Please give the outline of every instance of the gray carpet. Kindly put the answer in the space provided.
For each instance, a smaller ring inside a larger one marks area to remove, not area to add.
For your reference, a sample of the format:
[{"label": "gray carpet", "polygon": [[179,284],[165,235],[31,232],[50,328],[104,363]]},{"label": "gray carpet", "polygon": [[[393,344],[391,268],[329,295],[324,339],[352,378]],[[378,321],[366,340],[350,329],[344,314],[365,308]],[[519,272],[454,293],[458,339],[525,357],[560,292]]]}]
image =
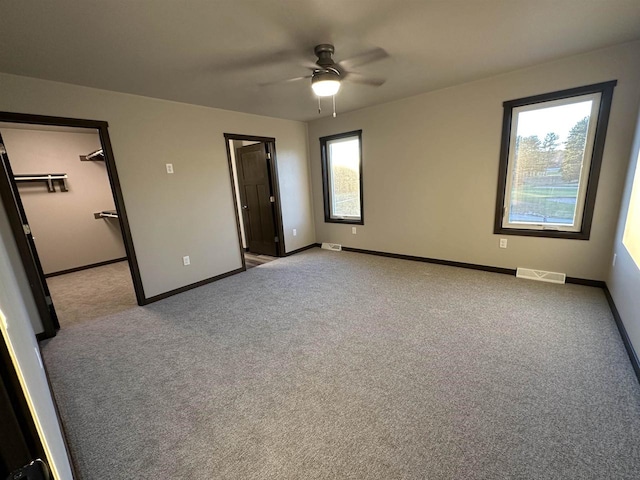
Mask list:
[{"label": "gray carpet", "polygon": [[554,285],[516,279],[510,276],[343,252],[337,253],[311,249],[145,307],[139,307],[64,330],[44,346],[44,356],[81,479],[570,479],[640,479],[640,391],[601,289],[574,285]]},{"label": "gray carpet", "polygon": [[130,309],[137,305],[135,294],[128,262],[123,261],[111,264],[48,278],[47,282],[60,324],[61,328],[64,329],[72,325],[96,320],[107,315]]}]

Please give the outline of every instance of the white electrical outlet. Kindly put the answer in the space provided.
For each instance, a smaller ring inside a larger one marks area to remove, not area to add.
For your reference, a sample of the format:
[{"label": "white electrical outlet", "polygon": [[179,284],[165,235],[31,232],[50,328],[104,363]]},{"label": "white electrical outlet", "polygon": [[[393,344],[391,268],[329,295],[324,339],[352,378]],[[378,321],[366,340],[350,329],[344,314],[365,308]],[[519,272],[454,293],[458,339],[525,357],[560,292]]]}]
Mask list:
[{"label": "white electrical outlet", "polygon": [[612,262],[612,266],[615,266],[617,257],[617,254],[614,253]]},{"label": "white electrical outlet", "polygon": [[355,226],[353,227],[352,228],[352,234],[355,234],[353,235],[357,234],[357,230]]},{"label": "white electrical outlet", "polygon": [[297,236],[297,230],[295,229],[293,229],[293,236]]},{"label": "white electrical outlet", "polygon": [[505,238],[501,238],[499,242],[499,247],[505,249],[507,248],[507,239]]},{"label": "white electrical outlet", "polygon": [[188,256],[184,256],[183,259],[183,265],[186,266],[190,265],[190,257]]},{"label": "white electrical outlet", "polygon": [[174,173],[173,164],[169,163],[167,163],[166,166],[166,170],[168,174],[172,174]]}]

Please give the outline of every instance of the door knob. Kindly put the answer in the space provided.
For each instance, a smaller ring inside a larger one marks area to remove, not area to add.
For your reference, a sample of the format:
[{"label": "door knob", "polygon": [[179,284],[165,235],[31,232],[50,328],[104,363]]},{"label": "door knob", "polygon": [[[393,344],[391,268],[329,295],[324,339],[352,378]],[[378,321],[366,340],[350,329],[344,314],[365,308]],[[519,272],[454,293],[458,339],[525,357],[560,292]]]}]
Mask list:
[{"label": "door knob", "polygon": [[243,205],[242,207],[243,209],[247,209],[248,211],[248,206],[247,205]]}]

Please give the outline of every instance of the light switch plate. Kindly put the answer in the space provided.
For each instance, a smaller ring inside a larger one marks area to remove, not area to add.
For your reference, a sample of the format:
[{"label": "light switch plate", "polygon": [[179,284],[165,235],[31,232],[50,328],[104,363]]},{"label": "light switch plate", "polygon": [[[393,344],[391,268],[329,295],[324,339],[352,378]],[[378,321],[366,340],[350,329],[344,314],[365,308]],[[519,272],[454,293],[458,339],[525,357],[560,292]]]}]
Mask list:
[{"label": "light switch plate", "polygon": [[174,173],[173,164],[169,163],[167,163],[166,166],[166,170],[168,174],[172,174]]}]

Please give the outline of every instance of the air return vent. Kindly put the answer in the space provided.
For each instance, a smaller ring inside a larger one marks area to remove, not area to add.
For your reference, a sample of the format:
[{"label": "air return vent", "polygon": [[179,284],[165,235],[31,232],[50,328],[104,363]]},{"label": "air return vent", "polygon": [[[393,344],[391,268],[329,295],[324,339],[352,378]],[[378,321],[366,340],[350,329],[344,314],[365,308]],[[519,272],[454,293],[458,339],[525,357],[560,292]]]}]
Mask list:
[{"label": "air return vent", "polygon": [[517,268],[516,277],[521,278],[540,281],[561,284],[565,284],[566,274],[562,273],[553,272],[529,269],[525,268]]},{"label": "air return vent", "polygon": [[340,244],[328,243],[322,243],[322,244],[321,248],[324,249],[335,251],[340,251],[342,250],[342,246]]}]

